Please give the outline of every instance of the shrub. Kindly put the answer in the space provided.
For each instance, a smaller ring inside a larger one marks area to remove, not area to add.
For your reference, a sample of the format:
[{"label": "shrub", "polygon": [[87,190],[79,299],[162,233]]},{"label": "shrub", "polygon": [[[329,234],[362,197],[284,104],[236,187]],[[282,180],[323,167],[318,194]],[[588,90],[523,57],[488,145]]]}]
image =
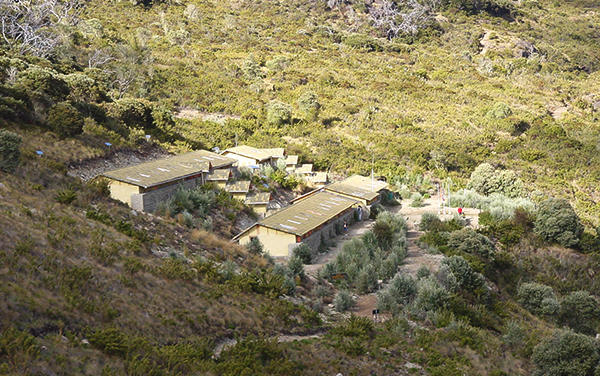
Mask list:
[{"label": "shrub", "polygon": [[77,198],[77,194],[74,190],[70,188],[66,188],[58,191],[55,197],[55,200],[59,203],[67,205],[69,205],[74,202]]},{"label": "shrub", "polygon": [[376,290],[378,286],[378,277],[377,272],[372,264],[366,264],[359,273],[356,280],[356,287],[357,291],[361,294],[365,294]]},{"label": "shrub", "polygon": [[305,264],[311,264],[312,260],[312,252],[309,246],[303,243],[300,244],[300,245],[296,247],[293,251],[293,257],[297,257],[301,259],[304,265]]},{"label": "shrub", "polygon": [[593,375],[598,363],[599,358],[597,344],[593,338],[567,330],[558,330],[553,333],[552,337],[545,339],[533,349],[532,361],[538,369],[534,372],[534,376],[558,375],[581,376],[586,376]]},{"label": "shrub", "polygon": [[431,274],[431,270],[424,264],[422,264],[417,271],[416,276],[418,280],[423,279],[429,277]]},{"label": "shrub", "polygon": [[478,233],[474,230],[470,228],[464,228],[460,230],[452,232],[449,237],[447,245],[461,252],[477,255],[485,259],[489,259],[494,254],[495,248],[493,243],[485,236]]},{"label": "shrub", "polygon": [[292,114],[292,108],[288,104],[274,100],[273,100],[268,103],[266,107],[267,115],[267,121],[274,125],[282,125],[290,122]]},{"label": "shrub", "polygon": [[15,172],[19,164],[21,155],[20,148],[22,141],[22,137],[19,135],[3,129],[0,132],[0,171],[11,173]]},{"label": "shrub", "polygon": [[300,110],[303,113],[307,120],[314,120],[317,118],[319,110],[321,106],[318,101],[318,97],[315,93],[311,92],[307,92],[300,96],[297,103]]},{"label": "shrub", "polygon": [[500,120],[508,117],[512,115],[512,111],[509,106],[504,103],[497,103],[487,112],[487,116]]},{"label": "shrub", "polygon": [[108,115],[113,117],[123,122],[129,127],[137,129],[150,129],[154,128],[153,109],[152,103],[144,99],[124,98],[125,99],[120,99],[106,106]]},{"label": "shrub", "polygon": [[127,339],[126,335],[116,328],[111,327],[103,330],[99,330],[88,337],[90,344],[108,355],[114,355],[124,357],[128,351]]},{"label": "shrub", "polygon": [[335,297],[333,301],[334,307],[338,312],[344,312],[350,309],[355,303],[348,291],[343,290],[339,292],[338,292]]},{"label": "shrub", "polygon": [[525,338],[525,334],[521,326],[516,320],[511,320],[506,323],[505,328],[505,333],[502,337],[503,342],[512,347],[516,347],[522,345]]},{"label": "shrub", "polygon": [[534,226],[534,231],[543,238],[549,241],[555,242],[566,247],[572,247],[578,244],[583,232],[583,227],[580,222],[579,218],[569,202],[563,199],[557,199],[551,198],[540,203],[536,220]]},{"label": "shrub", "polygon": [[417,283],[412,277],[399,273],[394,276],[387,288],[379,293],[377,297],[377,307],[383,311],[398,312],[399,308],[413,301],[417,293]]},{"label": "shrub", "polygon": [[301,277],[304,276],[304,265],[302,259],[296,256],[292,256],[288,262],[288,267],[293,274]]},{"label": "shrub", "polygon": [[411,198],[411,202],[410,206],[413,207],[422,207],[423,205],[423,196],[419,193],[415,193],[411,195],[410,200]]},{"label": "shrub", "polygon": [[264,251],[264,247],[260,241],[257,237],[253,237],[255,238],[251,238],[250,242],[247,243],[246,246],[248,253],[258,255],[262,255]]},{"label": "shrub", "polygon": [[572,292],[563,299],[561,303],[560,317],[560,321],[563,325],[567,325],[574,330],[586,334],[595,334],[599,323],[600,323],[600,305],[597,299],[586,291],[575,291],[577,292]]},{"label": "shrub", "polygon": [[552,288],[538,283],[525,283],[519,287],[517,295],[519,299],[519,303],[526,309],[532,313],[538,315],[552,316],[558,313],[560,306]]},{"label": "shrub", "polygon": [[414,303],[415,308],[424,312],[430,312],[437,311],[446,307],[450,300],[450,295],[437,281],[433,276],[418,281],[417,294]]},{"label": "shrub", "polygon": [[442,265],[448,265],[449,270],[456,279],[457,286],[462,289],[472,292],[477,289],[484,286],[485,280],[482,275],[476,272],[462,256],[452,256],[448,258],[446,258],[442,261]]},{"label": "shrub", "polygon": [[483,163],[476,168],[471,175],[471,178],[466,188],[472,189],[478,193],[485,196],[489,195],[493,193],[498,193],[510,198],[520,197],[524,192],[523,182],[518,178],[514,172],[509,170],[498,171],[488,163]]},{"label": "shrub", "polygon": [[71,137],[83,133],[84,119],[80,112],[68,102],[61,102],[51,107],[48,114],[47,123],[51,130],[57,134],[61,138]]}]

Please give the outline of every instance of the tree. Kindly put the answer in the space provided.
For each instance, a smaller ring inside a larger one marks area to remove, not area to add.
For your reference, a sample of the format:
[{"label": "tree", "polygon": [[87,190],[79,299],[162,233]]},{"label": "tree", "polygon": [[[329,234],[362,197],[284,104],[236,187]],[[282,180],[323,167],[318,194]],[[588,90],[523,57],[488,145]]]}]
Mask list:
[{"label": "tree", "polygon": [[540,203],[536,220],[534,224],[534,231],[547,241],[554,242],[566,247],[572,247],[578,244],[583,232],[583,227],[580,222],[579,218],[572,207],[567,200],[551,198]]},{"label": "tree", "polygon": [[460,230],[451,232],[448,242],[448,246],[454,248],[459,251],[480,256],[485,259],[489,258],[494,254],[495,250],[494,244],[485,236],[476,232],[476,231],[471,228],[464,228]]},{"label": "tree", "polygon": [[83,132],[84,119],[80,112],[68,102],[61,102],[50,108],[47,120],[47,123],[51,130],[55,132],[61,138],[71,137]]},{"label": "tree", "polygon": [[0,132],[0,171],[11,173],[15,172],[19,164],[20,156],[21,156],[20,149],[22,138],[21,136],[12,132],[2,129]]},{"label": "tree", "polygon": [[30,54],[41,57],[48,57],[60,45],[61,39],[56,29],[62,24],[75,25],[78,21],[78,17],[84,3],[77,0],[0,0],[0,31],[5,42],[10,49],[21,54]]},{"label": "tree", "polygon": [[600,323],[600,305],[597,299],[586,291],[575,291],[577,292],[572,292],[563,299],[561,303],[560,321],[563,325],[567,325],[575,331],[586,334],[595,334],[599,323]]},{"label": "tree", "polygon": [[401,0],[399,1],[380,1],[375,3],[370,7],[369,12],[374,27],[383,31],[388,39],[392,39],[403,33],[415,35],[421,29],[427,27],[433,18],[432,12],[439,6],[439,0]]},{"label": "tree", "polygon": [[597,345],[594,339],[591,337],[573,332],[569,330],[558,330],[553,333],[552,337],[545,339],[533,349],[532,361],[538,369],[534,372],[534,376],[558,376],[562,375],[577,376],[592,376],[598,364],[599,358]]}]

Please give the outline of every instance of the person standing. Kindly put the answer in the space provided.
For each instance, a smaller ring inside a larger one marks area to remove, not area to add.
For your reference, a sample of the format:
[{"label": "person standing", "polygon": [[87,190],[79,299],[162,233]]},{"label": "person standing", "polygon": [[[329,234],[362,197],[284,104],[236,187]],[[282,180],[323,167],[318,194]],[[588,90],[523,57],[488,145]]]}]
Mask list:
[{"label": "person standing", "polygon": [[343,225],[344,229],[344,233],[346,237],[348,234],[348,225],[347,221],[344,221]]},{"label": "person standing", "polygon": [[464,213],[462,207],[458,207],[457,211],[458,211],[459,216],[464,217]]}]

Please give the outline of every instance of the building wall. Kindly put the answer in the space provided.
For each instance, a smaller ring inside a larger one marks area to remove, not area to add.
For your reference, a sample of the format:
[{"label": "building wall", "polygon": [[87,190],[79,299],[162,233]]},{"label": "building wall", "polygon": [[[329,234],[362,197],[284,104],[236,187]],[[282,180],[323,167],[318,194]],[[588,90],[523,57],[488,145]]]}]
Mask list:
[{"label": "building wall", "polygon": [[231,193],[231,194],[233,198],[241,201],[244,202],[246,198],[247,194],[246,192],[234,192],[236,193]]},{"label": "building wall", "polygon": [[131,201],[130,206],[134,209],[149,212],[153,212],[156,210],[159,203],[166,201],[176,193],[180,186],[182,186],[187,189],[191,189],[202,185],[202,177],[189,180],[171,185],[155,190],[144,193],[131,195]]},{"label": "building wall", "polygon": [[249,206],[257,213],[266,213],[267,211],[267,204],[250,204]]},{"label": "building wall", "polygon": [[116,199],[125,203],[131,206],[131,195],[140,193],[140,189],[138,186],[115,180],[109,179],[109,185],[112,198]]},{"label": "building wall", "polygon": [[289,244],[295,244],[296,240],[296,236],[295,235],[257,225],[239,238],[239,243],[244,245],[250,242],[251,238],[257,237],[265,248],[263,249],[273,257],[289,257]]}]

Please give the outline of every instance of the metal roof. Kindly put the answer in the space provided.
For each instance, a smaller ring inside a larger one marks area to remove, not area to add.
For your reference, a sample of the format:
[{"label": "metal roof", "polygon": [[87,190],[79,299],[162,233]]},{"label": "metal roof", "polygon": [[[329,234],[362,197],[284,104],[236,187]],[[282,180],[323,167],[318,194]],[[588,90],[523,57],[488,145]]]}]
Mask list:
[{"label": "metal roof", "polygon": [[313,169],[313,165],[311,164],[301,164],[303,165],[297,168],[296,168],[295,172],[302,174],[311,174]]},{"label": "metal roof", "polygon": [[207,151],[197,151],[139,164],[106,172],[101,175],[103,176],[130,184],[146,188],[170,182],[177,181],[192,176],[207,172],[211,169],[211,162],[205,158]]},{"label": "metal roof", "polygon": [[256,192],[258,193],[253,193],[248,195],[246,198],[245,203],[249,205],[268,204],[270,200],[271,196],[271,192]]},{"label": "metal roof", "polygon": [[295,155],[290,155],[285,158],[286,165],[292,165],[294,166],[298,164],[299,160],[299,156]]},{"label": "metal roof", "polygon": [[358,203],[357,201],[327,192],[319,192],[308,198],[285,208],[258,222],[258,224],[285,232],[301,236],[317,228],[330,220],[354,205]]},{"label": "metal roof", "polygon": [[206,177],[206,181],[227,181],[232,174],[230,169],[221,169],[219,170],[212,170]]},{"label": "metal roof", "polygon": [[255,148],[245,145],[241,145],[231,148],[224,150],[222,155],[226,155],[228,153],[236,154],[254,159],[260,162],[265,161],[272,158],[279,158],[284,157],[285,152],[283,148],[263,149]]},{"label": "metal roof", "polygon": [[388,187],[388,183],[375,180],[365,177],[357,175],[354,175],[342,181],[328,185],[323,188],[327,191],[334,192],[347,195],[361,199],[371,200],[377,197],[380,190]]},{"label": "metal roof", "polygon": [[220,169],[224,167],[230,166],[236,162],[236,160],[232,158],[217,154],[204,150],[200,150],[195,152],[199,159],[201,159],[210,162],[213,169]]},{"label": "metal roof", "polygon": [[249,181],[236,181],[238,182],[229,183],[226,185],[225,190],[230,193],[245,193],[249,192],[251,182]]}]

